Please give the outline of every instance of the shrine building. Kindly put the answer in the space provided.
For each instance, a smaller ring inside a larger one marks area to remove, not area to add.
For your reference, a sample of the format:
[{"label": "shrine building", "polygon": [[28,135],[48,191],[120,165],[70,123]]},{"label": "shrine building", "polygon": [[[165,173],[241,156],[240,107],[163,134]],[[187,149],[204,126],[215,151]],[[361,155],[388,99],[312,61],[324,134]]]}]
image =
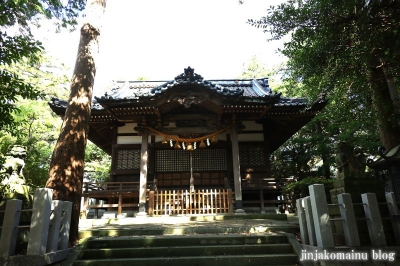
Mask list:
[{"label": "shrine building", "polygon": [[[249,210],[264,211],[270,207],[275,207],[284,201],[278,198],[280,191],[270,167],[270,155],[287,140],[312,119],[328,103],[323,98],[309,105],[303,98],[288,98],[273,92],[269,86],[267,78],[257,79],[206,80],[189,67],[171,81],[137,81],[117,82],[114,88],[101,97],[95,97],[92,107],[89,134],[88,139],[112,157],[110,180],[103,185],[86,184],[83,193],[84,198],[94,198],[106,200],[106,204],[98,205],[87,205],[87,208],[99,208],[118,209],[118,215],[125,210],[133,210],[141,214],[175,214],[241,212]],[[67,107],[67,101],[54,99],[49,103],[52,110],[62,117]]]}]

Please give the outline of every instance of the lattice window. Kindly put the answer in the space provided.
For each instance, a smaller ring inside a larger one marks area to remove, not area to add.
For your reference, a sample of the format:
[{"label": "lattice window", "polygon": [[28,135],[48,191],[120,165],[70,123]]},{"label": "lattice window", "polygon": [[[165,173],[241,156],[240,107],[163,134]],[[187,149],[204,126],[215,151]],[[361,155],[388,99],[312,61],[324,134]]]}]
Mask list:
[{"label": "lattice window", "polygon": [[195,172],[198,171],[219,171],[221,170],[226,171],[227,169],[227,159],[226,150],[224,149],[206,149],[202,150],[198,149],[193,151],[193,169]]},{"label": "lattice window", "polygon": [[156,172],[179,172],[190,171],[189,156],[189,152],[188,152],[184,150],[156,150],[155,155],[155,166]]},{"label": "lattice window", "polygon": [[116,169],[118,170],[135,169],[139,169],[140,167],[140,150],[118,150],[117,153],[117,160]]},{"label": "lattice window", "polygon": [[240,166],[248,167],[265,166],[266,164],[266,159],[264,149],[261,147],[249,146],[239,147]]}]

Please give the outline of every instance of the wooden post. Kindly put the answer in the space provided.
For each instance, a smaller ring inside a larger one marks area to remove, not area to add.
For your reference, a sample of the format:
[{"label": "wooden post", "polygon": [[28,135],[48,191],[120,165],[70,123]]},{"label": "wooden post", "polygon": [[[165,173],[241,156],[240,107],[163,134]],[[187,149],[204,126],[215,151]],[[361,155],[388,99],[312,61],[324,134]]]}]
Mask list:
[{"label": "wooden post", "polygon": [[241,183],[240,166],[239,151],[238,140],[237,131],[236,127],[233,126],[231,129],[232,154],[233,166],[234,185],[235,191],[235,205],[236,209],[235,212],[238,213],[244,213],[242,199],[242,190]]},{"label": "wooden post", "polygon": [[149,194],[149,205],[148,214],[150,215],[154,215],[154,191],[150,191]]},{"label": "wooden post", "polygon": [[118,212],[117,214],[118,216],[122,214],[122,201],[123,198],[122,195],[121,191],[118,195]]},{"label": "wooden post", "polygon": [[381,217],[378,206],[376,195],[373,193],[366,193],[361,195],[364,206],[364,210],[367,220],[368,229],[372,246],[386,246],[386,240],[382,222]]},{"label": "wooden post", "polygon": [[139,211],[138,215],[147,215],[145,206],[146,202],[147,181],[148,161],[148,129],[144,128],[142,132],[141,156],[140,173],[140,177],[139,198]]},{"label": "wooden post", "polygon": [[186,189],[185,193],[186,201],[185,199],[186,204],[185,209],[185,211],[186,209],[185,214],[191,214],[191,192],[188,192]]},{"label": "wooden post", "polygon": [[35,192],[34,197],[30,232],[27,250],[27,255],[44,255],[46,252],[48,233],[50,218],[52,199],[52,189],[44,188],[38,188]]},{"label": "wooden post", "polygon": [[261,188],[260,193],[260,199],[261,209],[261,213],[264,214],[265,212],[264,197],[263,191]]},{"label": "wooden post", "polygon": [[394,220],[395,215],[400,215],[397,205],[395,196],[393,192],[391,192],[385,194],[387,203],[388,203],[388,207],[391,218],[393,230],[395,235],[396,241],[397,244],[400,245],[400,224],[399,222]]},{"label": "wooden post", "polygon": [[189,151],[189,161],[190,177],[190,191],[194,191],[195,187],[194,189],[194,182],[193,165],[193,151]]},{"label": "wooden post", "polygon": [[86,193],[89,191],[89,186],[88,182],[85,182],[84,184],[83,201],[83,207],[81,211],[81,219],[86,219],[89,211],[87,208],[88,204],[88,197]]},{"label": "wooden post", "polygon": [[228,204],[228,209],[229,213],[233,213],[233,203],[232,205],[233,200],[232,193],[232,189],[228,189],[228,198],[227,196]]},{"label": "wooden post", "polygon": [[0,240],[1,245],[0,246],[0,257],[7,257],[15,254],[15,250],[17,238],[18,228],[21,213],[22,201],[17,199],[7,200],[4,216],[3,223]]},{"label": "wooden post", "polygon": [[356,219],[352,202],[351,197],[352,196],[348,193],[338,194],[338,200],[341,217],[343,220],[343,227],[346,244],[348,247],[360,246],[360,242],[357,225],[356,223]]},{"label": "wooden post", "polygon": [[81,218],[86,219],[87,217],[87,215],[89,211],[87,207],[88,205],[88,198],[86,194],[84,194],[84,206],[82,212],[81,210],[81,214],[83,214]]}]

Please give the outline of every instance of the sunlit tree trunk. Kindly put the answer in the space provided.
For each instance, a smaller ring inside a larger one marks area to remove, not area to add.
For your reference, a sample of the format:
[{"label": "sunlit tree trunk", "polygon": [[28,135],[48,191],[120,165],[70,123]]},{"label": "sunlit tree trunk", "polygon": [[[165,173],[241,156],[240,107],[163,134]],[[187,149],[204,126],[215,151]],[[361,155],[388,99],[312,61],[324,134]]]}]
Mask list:
[{"label": "sunlit tree trunk", "polygon": [[96,57],[99,51],[100,24],[100,20],[105,10],[106,0],[89,0],[86,7],[86,17],[82,28],[81,26],[79,47],[70,89],[70,93],[66,110],[59,138],[54,149],[51,160],[48,180],[46,186],[53,189],[54,199],[71,201],[73,205],[70,232],[70,244],[73,245],[78,241],[78,228],[84,169],[84,156],[88,135],[92,101],[91,103],[96,70]]}]

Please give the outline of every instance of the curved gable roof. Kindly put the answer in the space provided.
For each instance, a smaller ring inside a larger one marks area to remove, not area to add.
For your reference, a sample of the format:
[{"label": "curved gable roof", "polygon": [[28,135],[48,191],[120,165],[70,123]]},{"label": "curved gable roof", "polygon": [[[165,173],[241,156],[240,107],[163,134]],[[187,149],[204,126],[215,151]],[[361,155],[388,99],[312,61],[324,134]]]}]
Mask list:
[{"label": "curved gable roof", "polygon": [[139,102],[158,98],[175,89],[183,87],[202,88],[218,95],[223,99],[232,100],[248,101],[252,102],[256,101],[261,102],[277,102],[280,98],[280,94],[273,93],[269,86],[268,79],[240,80],[239,79],[223,80],[204,80],[202,76],[194,73],[194,69],[189,67],[183,70],[185,72],[177,76],[174,80],[168,81],[135,81],[117,82],[115,87],[108,93],[100,97],[95,97],[98,102],[120,102],[124,100],[135,100]]},{"label": "curved gable roof", "polygon": [[[205,80],[199,75],[194,73],[194,69],[189,67],[181,74],[169,81],[137,81],[117,82],[115,87],[101,97],[95,97],[92,103],[92,109],[90,122],[89,139],[105,151],[111,155],[112,147],[113,126],[119,123],[141,121],[144,115],[154,120],[161,121],[169,116],[175,115],[174,111],[182,112],[182,106],[186,108],[193,108],[193,105],[204,110],[208,110],[219,117],[239,114],[249,120],[264,124],[268,129],[268,137],[270,141],[270,153],[278,147],[312,119],[327,103],[326,99],[322,98],[311,104],[302,98],[287,98],[273,92],[269,86],[267,78],[259,79],[243,79]],[[53,99],[49,104],[52,110],[59,115],[63,116],[67,107],[67,101],[57,99]]]}]

